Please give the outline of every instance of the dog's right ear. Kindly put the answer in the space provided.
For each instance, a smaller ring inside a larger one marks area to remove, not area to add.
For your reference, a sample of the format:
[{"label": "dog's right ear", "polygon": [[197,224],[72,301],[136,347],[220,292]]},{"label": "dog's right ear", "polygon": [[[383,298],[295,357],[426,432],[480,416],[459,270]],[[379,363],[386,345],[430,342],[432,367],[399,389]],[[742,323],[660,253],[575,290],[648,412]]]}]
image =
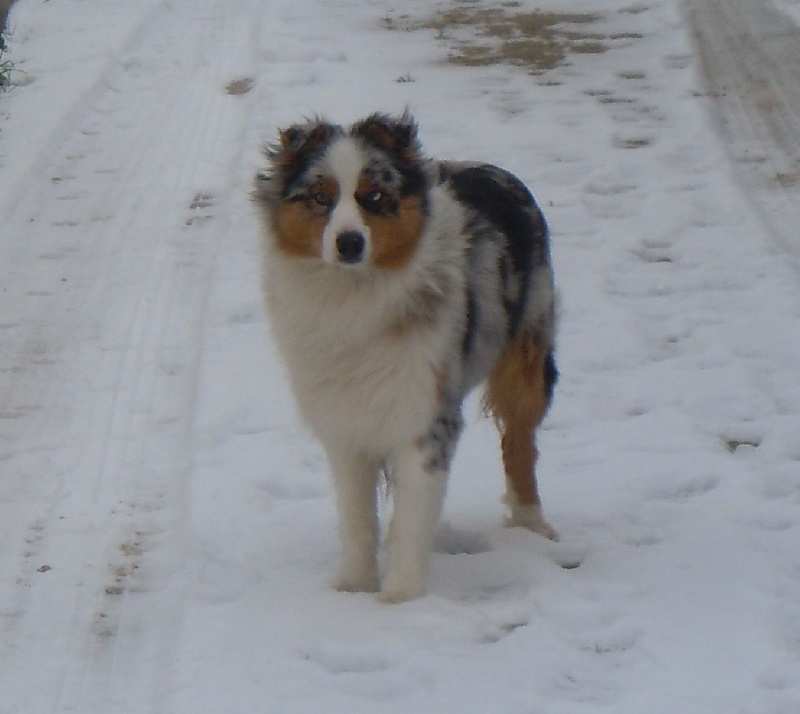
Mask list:
[{"label": "dog's right ear", "polygon": [[274,170],[285,172],[290,170],[301,161],[307,160],[324,148],[334,136],[344,133],[342,128],[319,119],[305,124],[295,124],[279,132],[279,141],[267,148],[267,156],[271,163]]}]

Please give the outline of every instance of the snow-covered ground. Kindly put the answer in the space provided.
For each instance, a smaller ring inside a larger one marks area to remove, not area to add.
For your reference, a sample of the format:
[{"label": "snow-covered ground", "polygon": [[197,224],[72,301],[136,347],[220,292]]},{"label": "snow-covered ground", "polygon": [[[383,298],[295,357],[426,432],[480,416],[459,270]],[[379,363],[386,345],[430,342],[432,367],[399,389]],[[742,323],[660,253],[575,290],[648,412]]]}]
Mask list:
[{"label": "snow-covered ground", "polygon": [[[797,714],[800,707],[800,286],[787,249],[763,226],[720,139],[679,0],[524,0],[522,7],[598,13],[592,28],[610,47],[537,76],[501,65],[467,68],[443,62],[451,47],[435,30],[389,30],[431,13],[431,2],[372,0],[20,0],[11,13],[9,48],[17,86],[0,96],[0,714],[442,713],[509,714]],[[546,513],[563,537],[558,544],[502,525],[501,474],[494,431],[471,400],[433,565],[429,596],[397,607],[329,589],[338,550],[327,469],[321,452],[298,423],[262,310],[257,222],[247,196],[261,145],[284,123],[319,112],[344,123],[374,110],[400,111],[407,104],[417,114],[425,147],[434,155],[488,160],[506,166],[529,182],[550,218],[562,313],[558,356],[562,377],[542,438],[541,483]],[[788,22],[798,3],[782,0]]]},{"label": "snow-covered ground", "polygon": [[776,0],[776,6],[781,10],[785,12],[797,22],[800,23],[800,0]]}]

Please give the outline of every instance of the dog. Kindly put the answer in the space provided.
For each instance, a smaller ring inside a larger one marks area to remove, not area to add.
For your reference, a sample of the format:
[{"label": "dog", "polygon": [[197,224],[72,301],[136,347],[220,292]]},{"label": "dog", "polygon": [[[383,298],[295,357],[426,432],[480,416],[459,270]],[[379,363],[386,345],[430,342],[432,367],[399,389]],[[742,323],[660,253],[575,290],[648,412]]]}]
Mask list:
[{"label": "dog", "polygon": [[[400,116],[377,113],[346,127],[318,118],[282,129],[277,142],[266,147],[267,168],[257,174],[254,198],[260,209],[264,230],[266,303],[275,340],[285,363],[299,413],[325,448],[335,487],[342,551],[335,587],[342,591],[375,592],[386,602],[402,602],[424,595],[428,567],[454,449],[462,427],[461,406],[466,394],[485,380],[485,408],[495,419],[501,434],[509,525],[522,526],[553,540],[557,535],[542,515],[535,472],[535,432],[549,407],[558,375],[554,354],[555,302],[547,223],[528,188],[511,173],[490,164],[432,160],[423,154],[415,121],[407,111]],[[380,473],[389,477],[394,505],[387,541],[388,561],[382,582],[379,575],[377,496]]]}]

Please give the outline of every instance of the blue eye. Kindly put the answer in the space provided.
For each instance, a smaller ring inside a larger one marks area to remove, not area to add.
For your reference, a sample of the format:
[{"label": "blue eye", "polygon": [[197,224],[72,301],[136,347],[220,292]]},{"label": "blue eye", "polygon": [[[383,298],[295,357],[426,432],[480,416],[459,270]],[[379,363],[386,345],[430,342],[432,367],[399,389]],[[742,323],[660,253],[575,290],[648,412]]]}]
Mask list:
[{"label": "blue eye", "polygon": [[379,215],[391,210],[393,203],[391,195],[380,188],[373,187],[361,192],[357,192],[354,197],[363,209],[375,215]]}]

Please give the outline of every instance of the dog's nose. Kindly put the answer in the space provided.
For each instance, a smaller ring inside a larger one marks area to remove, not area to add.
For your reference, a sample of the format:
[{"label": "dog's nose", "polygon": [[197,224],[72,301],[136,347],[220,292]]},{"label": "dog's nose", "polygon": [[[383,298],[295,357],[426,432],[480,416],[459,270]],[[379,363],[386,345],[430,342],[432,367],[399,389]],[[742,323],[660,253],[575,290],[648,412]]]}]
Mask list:
[{"label": "dog's nose", "polygon": [[365,239],[361,232],[354,231],[347,231],[338,235],[336,241],[336,246],[339,258],[343,263],[352,264],[360,262],[363,258],[365,247]]}]

